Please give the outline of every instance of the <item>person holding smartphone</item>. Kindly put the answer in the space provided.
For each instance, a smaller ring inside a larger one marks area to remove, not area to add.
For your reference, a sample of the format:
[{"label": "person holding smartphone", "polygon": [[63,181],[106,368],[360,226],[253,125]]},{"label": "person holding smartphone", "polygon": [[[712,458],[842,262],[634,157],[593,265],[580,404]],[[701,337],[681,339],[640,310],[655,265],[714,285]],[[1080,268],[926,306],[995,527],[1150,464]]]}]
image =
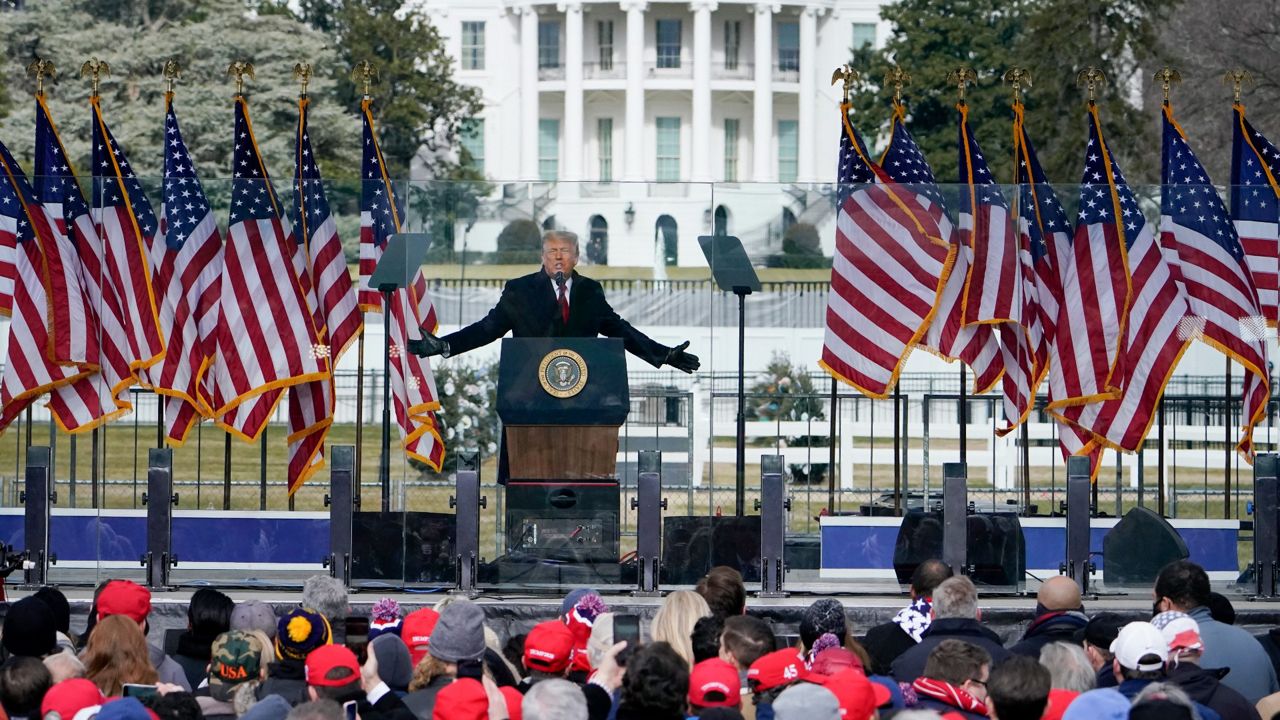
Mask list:
[{"label": "person holding smartphone", "polygon": [[312,651],[306,658],[306,672],[308,695],[311,700],[330,699],[347,707],[349,702],[360,720],[413,720],[413,715],[381,680],[374,686],[375,696],[371,702],[363,684],[361,668],[354,653],[344,645],[326,645]]}]

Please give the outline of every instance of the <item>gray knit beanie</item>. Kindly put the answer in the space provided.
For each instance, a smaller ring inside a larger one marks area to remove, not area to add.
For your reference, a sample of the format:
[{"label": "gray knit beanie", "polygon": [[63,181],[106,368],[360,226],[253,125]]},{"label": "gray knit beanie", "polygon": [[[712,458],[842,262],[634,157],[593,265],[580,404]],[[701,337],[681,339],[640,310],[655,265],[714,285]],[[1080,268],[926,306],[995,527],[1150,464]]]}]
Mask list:
[{"label": "gray knit beanie", "polygon": [[484,634],[484,612],[478,605],[466,600],[459,600],[449,604],[441,611],[439,619],[430,635],[429,654],[442,661],[455,663],[466,660],[479,660],[483,657],[485,649]]}]

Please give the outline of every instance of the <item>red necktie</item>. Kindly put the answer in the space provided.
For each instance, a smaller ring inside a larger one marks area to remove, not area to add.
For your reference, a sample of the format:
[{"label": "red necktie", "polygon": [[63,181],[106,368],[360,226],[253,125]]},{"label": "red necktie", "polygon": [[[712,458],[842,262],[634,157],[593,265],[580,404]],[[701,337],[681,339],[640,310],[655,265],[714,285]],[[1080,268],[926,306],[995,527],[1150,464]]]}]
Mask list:
[{"label": "red necktie", "polygon": [[566,293],[566,285],[562,284],[558,288],[558,302],[562,317],[563,323],[567,326],[569,319],[569,306]]}]

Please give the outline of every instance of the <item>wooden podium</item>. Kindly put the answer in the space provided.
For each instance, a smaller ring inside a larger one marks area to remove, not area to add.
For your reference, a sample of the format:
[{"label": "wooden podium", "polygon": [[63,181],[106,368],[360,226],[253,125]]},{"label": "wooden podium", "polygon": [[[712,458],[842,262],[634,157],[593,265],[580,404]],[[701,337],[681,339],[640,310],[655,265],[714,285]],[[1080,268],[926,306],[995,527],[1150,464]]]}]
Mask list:
[{"label": "wooden podium", "polygon": [[498,413],[504,425],[507,459],[507,480],[553,482],[615,481],[619,430],[629,412],[629,396],[623,340],[599,338],[509,338],[502,341],[498,389]]}]

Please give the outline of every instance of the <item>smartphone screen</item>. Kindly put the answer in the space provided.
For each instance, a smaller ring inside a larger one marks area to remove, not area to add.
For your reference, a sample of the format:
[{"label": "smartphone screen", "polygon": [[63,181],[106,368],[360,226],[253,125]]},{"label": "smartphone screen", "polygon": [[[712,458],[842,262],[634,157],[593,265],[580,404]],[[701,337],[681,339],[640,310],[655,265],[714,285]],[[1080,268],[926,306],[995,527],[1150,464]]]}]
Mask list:
[{"label": "smartphone screen", "polygon": [[126,683],[122,687],[122,695],[125,697],[132,697],[141,699],[154,697],[157,693],[156,685]]},{"label": "smartphone screen", "polygon": [[619,665],[625,666],[627,657],[636,649],[640,642],[640,625],[639,616],[632,614],[615,614],[613,621],[614,625],[614,632],[613,639],[615,643],[623,641],[627,641],[627,647],[619,653],[617,660]]},{"label": "smartphone screen", "polygon": [[346,720],[357,720],[357,701],[348,701],[343,704],[344,715]]}]

